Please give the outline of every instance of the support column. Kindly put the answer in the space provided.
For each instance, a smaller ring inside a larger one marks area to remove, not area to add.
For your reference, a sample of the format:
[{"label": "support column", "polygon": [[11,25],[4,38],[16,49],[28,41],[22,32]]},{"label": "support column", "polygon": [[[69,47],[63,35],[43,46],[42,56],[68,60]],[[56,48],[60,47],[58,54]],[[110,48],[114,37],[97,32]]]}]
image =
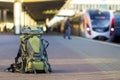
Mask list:
[{"label": "support column", "polygon": [[21,16],[21,27],[24,27],[25,25],[25,13],[26,12],[22,11]]},{"label": "support column", "polygon": [[25,26],[29,25],[27,23],[28,18],[27,20],[27,12],[25,12]]},{"label": "support column", "polygon": [[49,18],[46,18],[46,23],[45,21],[46,25],[48,25],[49,22]]},{"label": "support column", "polygon": [[2,10],[0,10],[0,22],[2,22]]},{"label": "support column", "polygon": [[3,22],[6,22],[7,20],[7,10],[3,10]]},{"label": "support column", "polygon": [[15,34],[20,34],[20,30],[21,22],[21,16],[22,4],[20,1],[15,1],[14,4],[14,18],[15,30]]}]

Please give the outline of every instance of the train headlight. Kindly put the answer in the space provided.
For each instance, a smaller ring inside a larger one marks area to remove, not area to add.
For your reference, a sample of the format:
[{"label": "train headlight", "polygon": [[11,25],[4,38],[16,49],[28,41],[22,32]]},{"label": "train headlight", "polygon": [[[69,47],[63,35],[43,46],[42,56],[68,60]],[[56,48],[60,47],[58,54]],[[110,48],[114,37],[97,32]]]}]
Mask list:
[{"label": "train headlight", "polygon": [[110,36],[113,36],[114,35],[115,27],[115,22],[113,17],[112,19],[110,31]]},{"label": "train headlight", "polygon": [[114,30],[114,28],[111,28],[112,33]]},{"label": "train headlight", "polygon": [[90,27],[87,23],[86,27],[86,31],[87,31],[90,36],[91,34],[91,32]]},{"label": "train headlight", "polygon": [[90,28],[87,27],[87,29],[86,27],[87,31],[90,31]]}]

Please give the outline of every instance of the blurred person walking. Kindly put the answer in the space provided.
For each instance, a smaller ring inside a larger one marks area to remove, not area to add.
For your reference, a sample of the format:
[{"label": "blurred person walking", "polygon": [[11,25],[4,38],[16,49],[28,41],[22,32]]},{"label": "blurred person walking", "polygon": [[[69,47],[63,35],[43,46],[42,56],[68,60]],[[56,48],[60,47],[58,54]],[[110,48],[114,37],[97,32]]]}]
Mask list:
[{"label": "blurred person walking", "polygon": [[64,28],[64,36],[63,36],[65,40],[66,36],[68,36],[68,39],[71,39],[71,28],[70,23],[70,19],[69,16],[65,23]]}]

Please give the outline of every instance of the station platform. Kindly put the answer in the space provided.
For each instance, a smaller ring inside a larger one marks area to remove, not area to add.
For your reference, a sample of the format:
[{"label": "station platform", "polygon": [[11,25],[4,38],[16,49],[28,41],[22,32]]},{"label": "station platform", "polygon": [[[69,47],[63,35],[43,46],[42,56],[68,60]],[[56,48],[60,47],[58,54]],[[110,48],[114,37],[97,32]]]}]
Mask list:
[{"label": "station platform", "polygon": [[41,37],[49,41],[50,44],[48,48],[47,47],[48,58],[49,56],[49,61],[51,65],[53,72],[49,74],[43,74],[45,73],[34,75],[36,74],[25,74],[17,73],[5,72],[4,70],[8,67],[9,67],[11,63],[14,63],[14,59],[17,54],[19,48],[20,42],[19,35],[15,35],[11,34],[10,35],[6,34],[8,35],[0,35],[0,80],[43,80],[120,80],[120,56],[119,51],[120,53],[120,45],[118,44],[111,43],[107,42],[92,40],[87,39],[75,36],[70,37],[73,38],[70,40],[66,38],[65,40],[62,35],[58,34],[54,35],[55,34],[46,34]]}]

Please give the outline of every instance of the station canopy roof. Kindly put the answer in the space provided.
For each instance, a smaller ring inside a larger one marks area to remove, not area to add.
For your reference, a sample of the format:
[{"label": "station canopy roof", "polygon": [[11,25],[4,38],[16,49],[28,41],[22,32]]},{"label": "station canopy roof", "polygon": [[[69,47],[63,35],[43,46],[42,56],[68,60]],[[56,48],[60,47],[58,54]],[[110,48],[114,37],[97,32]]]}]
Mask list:
[{"label": "station canopy roof", "polygon": [[[46,18],[49,18],[50,19],[54,17],[54,15],[58,13],[58,12],[65,3],[67,0],[16,0],[18,1],[22,1],[23,4],[22,5],[23,9],[27,12],[29,13],[27,14],[31,14],[30,15],[34,20],[38,22],[43,21],[45,21]],[[14,0],[0,0],[0,9],[6,9],[10,12],[13,13],[13,10]]]}]

